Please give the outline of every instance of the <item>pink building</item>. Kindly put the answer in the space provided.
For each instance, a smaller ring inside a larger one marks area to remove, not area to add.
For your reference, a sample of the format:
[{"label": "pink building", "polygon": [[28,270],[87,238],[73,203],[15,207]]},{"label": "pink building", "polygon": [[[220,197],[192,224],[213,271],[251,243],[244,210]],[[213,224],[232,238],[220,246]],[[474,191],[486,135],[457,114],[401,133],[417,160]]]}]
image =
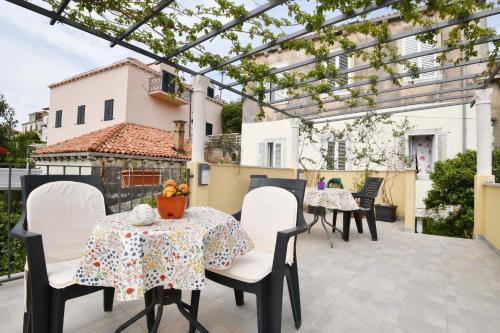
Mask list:
[{"label": "pink building", "polygon": [[[187,138],[191,138],[191,91],[190,86],[186,85],[185,90],[179,97],[173,97],[169,93],[175,92],[175,85],[171,84],[175,71],[167,65],[152,64],[148,65],[136,59],[127,58],[113,64],[88,71],[49,85],[50,91],[50,105],[47,143],[50,145],[83,135],[87,133],[122,123],[132,123],[170,131],[174,130],[174,120],[183,120],[187,122],[186,134]],[[221,133],[221,123],[220,114],[223,103],[220,99],[215,97],[213,87],[209,87],[207,91],[206,103],[207,119],[207,135]]]}]

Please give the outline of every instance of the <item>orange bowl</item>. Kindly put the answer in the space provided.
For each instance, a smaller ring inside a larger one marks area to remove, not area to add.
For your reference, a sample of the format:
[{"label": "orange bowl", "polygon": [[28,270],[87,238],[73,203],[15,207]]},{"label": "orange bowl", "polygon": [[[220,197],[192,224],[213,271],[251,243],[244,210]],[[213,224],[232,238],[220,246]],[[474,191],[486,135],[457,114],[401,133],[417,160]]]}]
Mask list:
[{"label": "orange bowl", "polygon": [[154,198],[156,199],[156,204],[159,214],[162,219],[179,219],[183,216],[185,209],[187,205],[188,196],[167,197],[162,195],[158,195]]}]

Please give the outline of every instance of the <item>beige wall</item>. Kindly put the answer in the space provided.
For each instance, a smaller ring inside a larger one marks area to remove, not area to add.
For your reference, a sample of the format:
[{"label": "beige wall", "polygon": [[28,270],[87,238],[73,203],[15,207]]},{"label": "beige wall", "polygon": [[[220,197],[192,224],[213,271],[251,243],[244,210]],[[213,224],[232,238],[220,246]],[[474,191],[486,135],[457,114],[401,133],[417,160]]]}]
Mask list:
[{"label": "beige wall", "polygon": [[500,198],[500,184],[486,184],[482,186],[484,191],[483,200],[483,204],[481,208],[483,211],[481,224],[482,224],[480,228],[474,228],[480,230],[479,235],[484,237],[488,242],[499,250],[500,250],[500,204],[499,206]]},{"label": "beige wall", "polygon": [[[48,145],[52,144],[93,131],[117,124],[126,120],[127,94],[126,83],[128,79],[128,66],[122,66],[117,68],[51,88],[50,95],[49,121],[48,128]],[[104,115],[104,101],[110,99],[114,99],[114,119],[109,121],[103,121]],[[85,105],[85,124],[80,125],[76,125],[77,117],[77,109],[79,105]],[[55,112],[62,109],[62,127],[55,129]]]},{"label": "beige wall", "polygon": [[247,192],[250,179],[250,175],[264,175],[275,178],[285,178],[296,179],[296,170],[292,169],[267,168],[243,166],[225,165],[211,164],[210,184],[205,186],[197,186],[197,168],[197,164],[191,163],[187,165],[191,169],[191,174],[194,176],[191,181],[192,189],[199,192],[194,196],[190,196],[190,205],[195,206],[209,206],[220,210],[230,214],[234,214],[240,210],[244,197]]}]

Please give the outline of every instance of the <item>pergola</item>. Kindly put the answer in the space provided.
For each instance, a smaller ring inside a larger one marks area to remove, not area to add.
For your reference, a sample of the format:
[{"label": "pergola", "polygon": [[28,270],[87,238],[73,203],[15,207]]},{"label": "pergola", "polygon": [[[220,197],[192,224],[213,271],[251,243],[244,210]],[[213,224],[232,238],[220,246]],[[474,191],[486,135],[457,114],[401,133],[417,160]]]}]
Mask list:
[{"label": "pergola", "polygon": [[[274,8],[286,4],[287,0],[272,0],[244,13],[240,17],[230,20],[218,28],[185,43],[172,52],[161,55],[125,40],[174,2],[174,0],[161,0],[148,12],[144,12],[143,17],[120,34],[116,36],[104,33],[90,26],[66,16],[65,12],[71,0],[62,0],[54,11],[24,0],[6,0],[11,3],[50,18],[50,25],[60,22],[108,41],[111,47],[119,45],[193,76],[192,110],[193,114],[193,128],[192,161],[203,161],[203,154],[205,123],[205,112],[203,105],[207,87],[209,83],[289,117],[315,123],[351,119],[373,108],[367,106],[332,108],[318,112],[304,113],[299,111],[304,108],[314,106],[316,102],[308,102],[284,108],[279,103],[307,98],[322,94],[318,92],[300,93],[289,97],[271,102],[262,101],[257,95],[247,91],[244,87],[251,79],[225,83],[208,76],[212,72],[222,72],[226,66],[265,52],[278,49],[283,43],[312,35],[311,29],[304,28],[283,35],[276,39],[233,56],[227,57],[217,64],[196,71],[176,61],[177,57],[203,43],[209,42],[218,35],[228,32],[244,23],[265,13]],[[491,89],[486,89],[499,70],[500,66],[494,66],[489,75],[463,75],[438,79],[411,85],[380,90],[377,94],[395,92],[420,86],[431,86],[449,82],[462,82],[461,87],[404,96],[410,102],[399,105],[405,108],[384,112],[395,113],[419,110],[421,102],[415,102],[410,99],[438,95],[432,102],[441,102],[443,106],[463,105],[475,101],[477,112],[478,174],[491,175],[491,125],[490,97]],[[338,56],[372,48],[383,44],[486,18],[500,13],[500,7],[493,7],[465,16],[417,27],[411,30],[391,35],[383,41],[375,39],[357,45],[353,48],[330,52],[320,59],[314,57],[272,70],[269,75],[288,73]],[[419,70],[417,73],[402,73],[378,77],[374,80],[363,80],[345,84],[340,87],[332,87],[330,91],[358,87],[413,75],[495,61],[500,58],[493,59],[490,57],[476,58]],[[353,19],[398,3],[398,0],[372,1],[370,6],[358,8],[346,15],[342,14],[327,19],[321,23],[319,30],[348,22]],[[456,50],[461,45],[444,45],[433,49],[385,59],[382,65],[388,65],[425,56]],[[316,84],[325,77],[315,77],[285,86],[275,86],[265,90],[264,94],[279,90]],[[362,65],[340,71],[335,75],[344,75],[370,69],[370,65]],[[500,41],[500,34],[474,40],[475,45]],[[398,100],[377,98],[374,105]],[[460,93],[460,96],[442,97],[446,93]],[[357,97],[376,95],[374,93],[366,92]],[[324,100],[328,102],[341,101],[346,98]],[[380,106],[376,110],[383,110],[393,108]],[[472,80],[477,83],[466,84]],[[476,90],[476,95],[472,94],[472,90]]]}]

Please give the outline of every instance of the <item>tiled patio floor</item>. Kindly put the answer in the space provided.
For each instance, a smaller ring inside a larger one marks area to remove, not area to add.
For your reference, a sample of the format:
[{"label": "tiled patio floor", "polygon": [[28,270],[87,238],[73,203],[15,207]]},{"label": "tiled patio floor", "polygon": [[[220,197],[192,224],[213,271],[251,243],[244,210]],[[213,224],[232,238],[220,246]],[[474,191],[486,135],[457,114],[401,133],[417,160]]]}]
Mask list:
[{"label": "tiled patio floor", "polygon": [[[320,226],[315,226],[310,234],[301,235],[298,245],[298,255],[302,302],[303,323],[300,332],[500,332],[500,258],[483,242],[413,234],[402,232],[400,224],[378,222],[379,242],[372,242],[366,229],[365,234],[358,234],[352,222],[351,241],[347,243],[340,240],[339,234],[335,234],[335,248],[331,249]],[[242,307],[235,307],[232,290],[209,283],[201,295],[200,321],[212,332],[219,333],[256,332],[255,298],[246,294],[246,304]],[[143,307],[142,301],[126,302],[116,302],[113,313],[102,313],[102,299],[100,293],[67,302],[64,332],[110,332]],[[0,332],[21,332],[22,302],[22,280],[0,286]],[[170,333],[187,332],[187,324],[174,307],[167,307],[160,331]],[[295,332],[288,297],[285,291],[283,318],[283,332]],[[145,332],[145,320],[125,332]]]}]

